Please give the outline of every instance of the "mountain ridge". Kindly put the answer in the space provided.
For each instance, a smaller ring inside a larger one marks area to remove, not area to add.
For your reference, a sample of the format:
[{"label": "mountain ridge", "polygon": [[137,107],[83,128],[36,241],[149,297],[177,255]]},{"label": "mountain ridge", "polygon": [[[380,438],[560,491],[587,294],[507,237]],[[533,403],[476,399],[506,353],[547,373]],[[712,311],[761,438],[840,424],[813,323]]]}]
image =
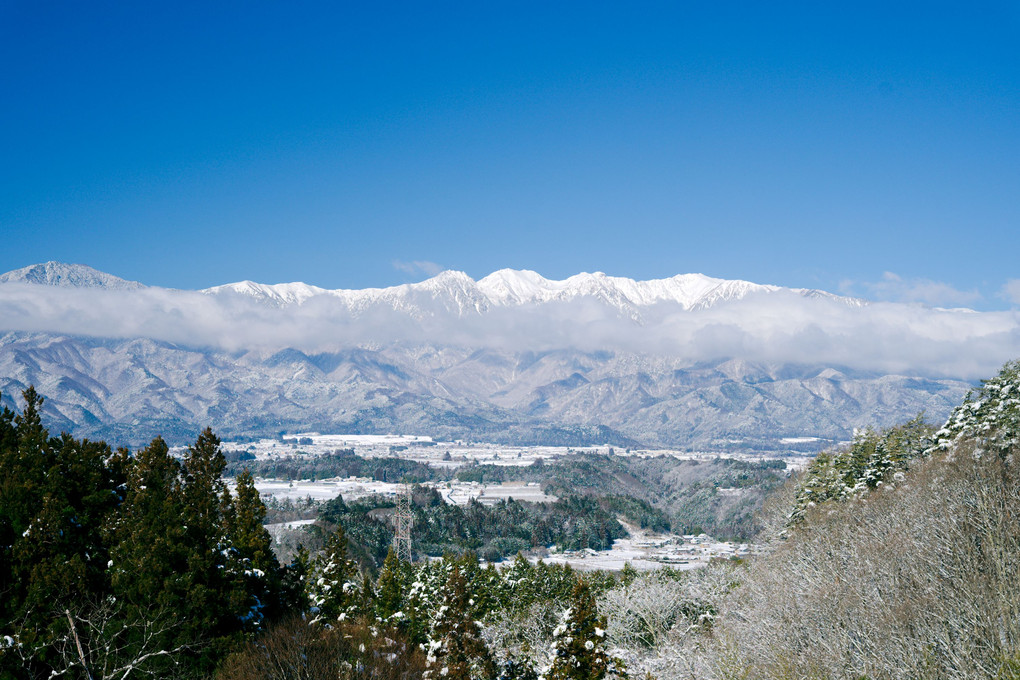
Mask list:
[{"label": "mountain ridge", "polygon": [[968,376],[989,374],[987,364],[1020,345],[1020,330],[1014,316],[869,303],[824,292],[716,279],[695,273],[642,282],[593,272],[554,282],[528,270],[498,270],[476,282],[464,272],[447,271],[421,282],[386,288],[334,291],[302,283],[268,285],[245,281],[192,292],[127,282],[84,266],[49,263],[0,276],[0,395],[10,407],[31,383],[45,396],[53,422],[76,434],[134,442],[155,434],[186,441],[205,424],[230,435],[313,429],[373,433],[397,432],[500,442],[591,444],[596,436],[620,446],[642,445],[702,450],[787,450],[789,439],[815,438],[813,446],[850,438],[854,427],[891,425],[923,412],[941,419],[972,386]]},{"label": "mountain ridge", "polygon": [[35,264],[0,274],[0,283],[23,283],[73,288],[99,288],[119,290],[136,290],[146,286],[138,282],[126,280],[82,264],[69,264],[56,261],[49,261],[45,263]]},{"label": "mountain ridge", "polygon": [[[401,302],[416,295],[447,296],[459,302],[459,312],[482,312],[491,307],[506,307],[568,301],[582,297],[594,298],[619,308],[647,307],[660,303],[675,303],[687,310],[708,308],[717,303],[742,298],[753,293],[772,293],[786,291],[807,297],[825,297],[853,307],[865,305],[867,301],[814,289],[788,288],[739,280],[718,279],[698,273],[679,274],[670,278],[642,280],[607,275],[602,272],[582,272],[561,280],[548,279],[531,270],[516,270],[503,268],[476,280],[460,270],[447,270],[423,281],[381,288],[347,289],[329,289],[302,282],[268,284],[247,280],[214,286],[197,291],[210,295],[237,294],[275,305],[300,305],[319,295],[342,299],[352,311],[378,301]],[[49,261],[0,274],[0,284],[13,282],[85,288],[138,289],[150,287],[141,283],[122,279],[87,266]]]},{"label": "mountain ridge", "polygon": [[476,281],[464,272],[449,270],[421,282],[382,288],[352,289],[326,289],[299,282],[272,284],[258,284],[247,280],[204,289],[203,293],[218,294],[229,291],[266,301],[287,304],[301,304],[318,295],[328,295],[348,301],[350,308],[356,308],[370,301],[404,298],[421,293],[429,293],[435,296],[446,294],[461,302],[460,311],[484,312],[491,307],[506,307],[567,301],[584,297],[594,298],[621,309],[647,307],[661,303],[676,303],[686,310],[705,309],[717,303],[742,298],[750,294],[786,291],[806,297],[827,297],[854,308],[868,303],[863,299],[836,295],[815,289],[787,288],[744,281],[719,279],[699,274],[681,274],[665,279],[638,280],[607,275],[601,272],[583,272],[561,280],[548,279],[531,270],[500,269]]},{"label": "mountain ridge", "polygon": [[[850,437],[854,428],[896,423],[923,411],[941,419],[972,386],[964,381],[870,374],[845,368],[775,365],[737,360],[689,365],[675,360],[610,352],[598,354],[567,350],[533,353],[429,347],[391,346],[378,349],[355,348],[320,354],[289,350],[234,353],[189,348],[151,340],[110,340],[9,332],[0,337],[0,397],[5,405],[15,407],[20,390],[33,383],[46,398],[46,413],[55,426],[82,435],[138,445],[157,435],[185,443],[207,424],[225,435],[239,436],[315,429],[338,432],[428,434],[440,438],[535,444],[646,446],[701,450],[781,451],[814,449]],[[814,444],[790,447],[789,437],[818,437]]]}]

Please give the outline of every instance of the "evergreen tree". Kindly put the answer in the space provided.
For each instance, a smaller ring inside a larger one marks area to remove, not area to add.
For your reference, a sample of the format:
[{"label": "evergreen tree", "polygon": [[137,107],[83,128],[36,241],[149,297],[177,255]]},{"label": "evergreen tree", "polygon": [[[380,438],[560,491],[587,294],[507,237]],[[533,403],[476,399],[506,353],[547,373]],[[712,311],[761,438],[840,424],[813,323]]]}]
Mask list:
[{"label": "evergreen tree", "polygon": [[128,470],[125,499],[119,516],[109,528],[114,543],[111,549],[110,575],[114,596],[126,606],[128,618],[139,620],[158,620],[166,622],[164,647],[171,648],[182,644],[196,645],[203,637],[198,627],[189,625],[184,619],[187,614],[183,605],[188,595],[189,582],[187,576],[191,553],[182,519],[184,508],[181,485],[181,465],[170,455],[168,445],[159,436],[138,452]]},{"label": "evergreen tree", "polygon": [[955,443],[967,438],[974,438],[984,448],[1007,457],[1020,443],[1020,359],[1006,363],[996,377],[982,381],[981,389],[970,392],[960,406],[956,407],[945,424],[935,435],[935,444],[931,450],[949,451]]},{"label": "evergreen tree", "polygon": [[311,577],[308,581],[308,596],[314,620],[332,624],[354,617],[358,613],[360,601],[358,570],[354,561],[350,559],[347,549],[347,542],[342,526],[338,525],[336,531],[330,536],[323,551],[315,561]]},{"label": "evergreen tree", "polygon": [[26,613],[47,617],[79,601],[83,593],[104,594],[108,592],[107,571],[108,554],[102,530],[109,517],[117,510],[119,499],[116,489],[121,481],[112,474],[106,463],[113,455],[105,444],[76,440],[64,433],[59,439],[51,440],[48,445],[51,455],[47,456],[50,466],[40,487],[41,497],[34,516],[13,551],[13,563],[26,588],[23,606]]},{"label": "evergreen tree", "polygon": [[549,671],[543,676],[550,680],[598,680],[609,677],[626,677],[621,662],[608,654],[605,643],[606,619],[598,615],[594,597],[585,579],[579,579],[575,584],[571,597],[571,607],[562,614],[559,626],[554,631],[554,659]]},{"label": "evergreen tree", "polygon": [[272,539],[263,524],[266,514],[266,509],[256,488],[250,471],[244,469],[236,479],[235,497],[227,499],[223,509],[224,521],[227,526],[227,535],[235,557],[240,563],[239,567],[244,589],[252,596],[250,625],[257,625],[265,615],[277,616],[283,608],[282,593],[282,570],[272,548]]},{"label": "evergreen tree", "polygon": [[171,456],[164,440],[157,438],[134,457],[124,448],[114,453],[106,443],[78,440],[66,434],[51,439],[40,418],[42,399],[31,387],[24,392],[25,408],[18,414],[0,407],[0,633],[0,677],[107,676],[110,668],[121,674],[178,675],[183,672],[207,677],[240,634],[253,628],[273,607],[280,611],[281,593],[304,573],[300,566],[283,573],[273,553],[269,535],[262,525],[266,512],[250,475],[241,475],[235,499],[221,477],[225,464],[216,436],[206,428],[181,463]]},{"label": "evergreen tree", "polygon": [[308,601],[306,589],[308,576],[311,570],[311,559],[307,550],[303,545],[299,545],[291,563],[282,568],[281,572],[279,600],[283,603],[285,610],[290,611],[304,612]]},{"label": "evergreen tree", "polygon": [[49,646],[67,627],[63,611],[78,604],[83,596],[104,597],[108,592],[106,569],[108,557],[102,529],[109,515],[116,511],[120,498],[116,492],[120,481],[108,464],[114,457],[106,444],[75,440],[67,434],[51,439],[39,418],[42,400],[32,387],[24,392],[25,410],[16,416],[6,408],[0,416],[0,550],[3,556],[0,574],[0,624],[5,628],[15,624],[22,642],[38,650],[31,663],[48,663],[53,657]]},{"label": "evergreen tree", "polygon": [[376,601],[377,614],[382,620],[387,620],[404,608],[405,576],[401,561],[397,557],[395,551],[391,548],[386,557],[379,578],[377,591],[378,595]]},{"label": "evergreen tree", "polygon": [[440,607],[433,622],[432,639],[429,644],[428,662],[429,666],[426,677],[441,677],[453,680],[469,680],[494,677],[496,673],[495,666],[481,635],[480,628],[472,615],[473,603],[460,564],[454,564],[445,588],[444,604]]},{"label": "evergreen tree", "polygon": [[894,481],[900,473],[905,472],[914,460],[924,455],[930,444],[934,428],[924,422],[922,414],[905,423],[879,432],[869,429],[856,433],[850,445],[840,450],[821,452],[808,466],[803,481],[798,489],[794,506],[789,519],[789,525],[794,526],[802,522],[809,508],[827,502],[855,497]]},{"label": "evergreen tree", "polygon": [[167,646],[187,646],[191,651],[193,664],[198,672],[211,672],[216,659],[224,654],[237,635],[257,621],[253,607],[258,593],[250,590],[240,552],[231,544],[223,499],[226,487],[220,476],[225,463],[216,437],[207,428],[188,451],[182,464],[169,455],[167,444],[160,437],[139,452],[129,474],[124,508],[114,530],[116,541],[112,556],[112,580],[115,593],[129,604],[140,618],[169,618],[173,625],[162,626],[167,632]]},{"label": "evergreen tree", "polygon": [[183,529],[187,552],[187,568],[183,574],[186,593],[179,610],[191,631],[210,640],[210,646],[200,661],[201,667],[210,667],[213,659],[224,652],[238,632],[252,624],[256,614],[252,610],[253,599],[245,587],[244,568],[237,551],[230,543],[228,534],[228,518],[224,516],[224,499],[226,485],[221,476],[226,464],[218,438],[207,427],[185,454],[182,467]]},{"label": "evergreen tree", "polygon": [[183,464],[183,492],[186,511],[187,529],[190,536],[201,543],[219,542],[222,527],[221,500],[226,487],[221,475],[226,465],[225,459],[220,449],[220,441],[207,427],[199,436],[195,444],[188,448]]},{"label": "evergreen tree", "polygon": [[[31,525],[42,504],[47,472],[52,467],[53,457],[46,430],[42,426],[39,411],[43,401],[32,386],[22,393],[26,403],[23,412],[15,414],[5,407],[0,415],[0,511],[0,555],[3,567],[0,571],[0,615],[3,621],[9,621],[23,617],[29,582],[23,551],[19,546],[31,531]],[[20,559],[15,555],[22,552]]]}]

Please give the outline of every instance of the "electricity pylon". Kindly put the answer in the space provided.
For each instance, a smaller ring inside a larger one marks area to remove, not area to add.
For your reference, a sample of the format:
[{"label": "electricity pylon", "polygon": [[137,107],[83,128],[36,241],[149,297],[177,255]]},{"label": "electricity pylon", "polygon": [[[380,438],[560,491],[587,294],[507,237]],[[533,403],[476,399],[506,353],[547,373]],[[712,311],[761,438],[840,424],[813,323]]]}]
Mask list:
[{"label": "electricity pylon", "polygon": [[412,562],[411,533],[413,521],[413,516],[411,508],[411,488],[410,484],[405,483],[402,490],[397,497],[395,516],[395,522],[394,549],[396,556],[399,560]]}]

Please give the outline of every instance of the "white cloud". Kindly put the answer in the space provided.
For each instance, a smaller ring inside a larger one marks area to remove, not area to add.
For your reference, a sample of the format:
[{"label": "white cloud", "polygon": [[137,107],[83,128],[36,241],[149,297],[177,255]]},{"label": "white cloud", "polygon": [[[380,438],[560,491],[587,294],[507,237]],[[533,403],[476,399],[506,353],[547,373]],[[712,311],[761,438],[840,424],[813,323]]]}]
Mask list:
[{"label": "white cloud", "polygon": [[999,296],[1002,298],[1007,300],[1013,304],[1020,305],[1020,279],[1009,279],[1004,285],[1000,291]]},{"label": "white cloud", "polygon": [[430,277],[436,275],[445,270],[443,266],[430,261],[418,260],[409,262],[405,262],[400,260],[394,260],[391,265],[399,271],[414,275],[423,274]]},{"label": "white cloud", "polygon": [[924,278],[904,278],[892,272],[886,271],[878,282],[862,282],[844,281],[840,283],[840,291],[847,295],[862,290],[865,297],[885,301],[911,303],[922,303],[937,307],[957,307],[970,305],[981,301],[982,295],[976,290],[960,290],[947,283]]},{"label": "white cloud", "polygon": [[310,352],[357,346],[383,346],[396,342],[529,351],[571,348],[589,351],[636,352],[675,361],[703,361],[727,358],[845,367],[871,371],[973,379],[993,375],[1005,361],[1020,356],[1020,311],[976,312],[880,302],[854,308],[834,299],[804,297],[790,291],[757,294],[699,311],[688,311],[671,302],[641,307],[639,320],[594,297],[512,307],[461,307],[462,298],[421,291],[405,298],[346,298],[330,294],[313,297],[299,305],[273,306],[239,294],[219,295],[155,288],[130,291],[61,288],[23,284],[0,285],[0,331],[29,331],[117,338],[145,337],[195,347],[268,350],[290,347]]}]

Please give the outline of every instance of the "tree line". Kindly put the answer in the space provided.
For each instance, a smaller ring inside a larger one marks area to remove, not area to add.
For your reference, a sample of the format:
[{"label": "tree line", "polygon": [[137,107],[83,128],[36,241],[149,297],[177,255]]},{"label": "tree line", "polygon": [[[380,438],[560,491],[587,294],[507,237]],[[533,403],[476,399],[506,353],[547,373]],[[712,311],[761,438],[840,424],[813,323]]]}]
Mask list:
[{"label": "tree line", "polygon": [[[397,561],[391,550],[379,571],[359,565],[349,550],[345,524],[357,534],[367,516],[338,501],[326,509],[336,524],[326,524],[323,549],[313,556],[300,549],[290,564],[280,565],[263,522],[267,513],[248,470],[240,472],[232,492],[222,476],[227,465],[217,437],[207,428],[179,459],[159,437],[136,452],[66,435],[50,436],[40,419],[41,397],[29,387],[21,414],[3,408],[0,422],[0,678],[126,678],[140,676],[167,678],[537,678],[618,677],[623,669],[606,650],[606,620],[597,613],[595,597],[613,577],[581,578],[568,567],[534,566],[522,559],[507,570],[482,569],[474,552],[413,565]],[[527,655],[495,654],[478,621],[526,608],[537,601],[553,608],[560,624],[543,626],[544,634],[556,641],[538,665]],[[507,529],[509,520],[493,522],[484,506],[443,513],[441,499],[428,495],[416,510],[441,514],[439,536],[470,537]],[[368,543],[389,540],[389,531],[378,532]],[[593,534],[621,529],[591,525]],[[513,517],[517,503],[502,509]]]},{"label": "tree line", "polygon": [[32,387],[24,392],[25,407],[19,415],[4,407],[0,418],[0,677],[129,677],[143,672],[160,677],[209,675],[233,645],[294,606],[302,599],[300,566],[280,567],[262,523],[265,510],[249,474],[240,475],[231,494],[222,477],[225,462],[216,436],[207,428],[180,459],[171,456],[167,445],[160,437],[136,452],[66,435],[50,436],[40,419],[41,396]]}]

